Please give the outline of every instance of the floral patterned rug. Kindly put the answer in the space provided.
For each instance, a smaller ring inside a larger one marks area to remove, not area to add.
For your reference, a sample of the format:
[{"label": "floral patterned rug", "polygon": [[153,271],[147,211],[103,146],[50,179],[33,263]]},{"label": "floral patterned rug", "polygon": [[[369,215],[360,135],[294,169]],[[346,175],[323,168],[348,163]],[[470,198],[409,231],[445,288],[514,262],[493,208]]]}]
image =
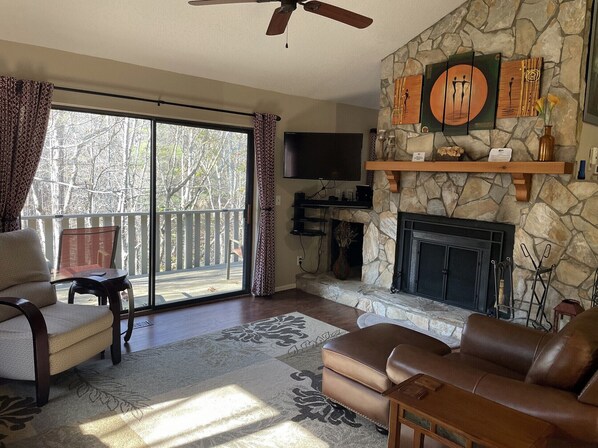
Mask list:
[{"label": "floral patterned rug", "polygon": [[322,375],[321,346],[326,340],[339,336],[344,331],[299,313],[291,313],[145,351],[123,355],[122,363],[114,367],[108,359],[91,361],[72,370],[53,377],[49,403],[42,408],[35,407],[33,383],[28,382],[0,381],[0,447],[202,447],[385,447],[387,439],[376,431],[373,424],[349,411],[335,410],[320,392]]}]

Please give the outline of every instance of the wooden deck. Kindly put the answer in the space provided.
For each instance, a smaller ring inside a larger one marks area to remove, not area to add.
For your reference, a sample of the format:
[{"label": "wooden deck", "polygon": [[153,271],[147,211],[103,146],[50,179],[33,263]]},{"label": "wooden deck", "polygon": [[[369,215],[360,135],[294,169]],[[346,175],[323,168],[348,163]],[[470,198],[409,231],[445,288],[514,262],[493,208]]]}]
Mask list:
[{"label": "wooden deck", "polygon": [[[227,268],[226,264],[214,266],[159,273],[156,280],[156,305],[176,302],[185,300],[229,293],[242,290],[243,262],[231,263],[230,280],[226,278]],[[139,275],[130,278],[133,288],[135,299],[135,308],[139,309],[148,306],[148,275]],[[76,304],[97,304],[97,297],[89,295],[77,295]],[[68,285],[62,285],[57,288],[58,299],[66,303],[68,291]],[[123,299],[122,304],[125,310],[128,306],[127,301]]]}]

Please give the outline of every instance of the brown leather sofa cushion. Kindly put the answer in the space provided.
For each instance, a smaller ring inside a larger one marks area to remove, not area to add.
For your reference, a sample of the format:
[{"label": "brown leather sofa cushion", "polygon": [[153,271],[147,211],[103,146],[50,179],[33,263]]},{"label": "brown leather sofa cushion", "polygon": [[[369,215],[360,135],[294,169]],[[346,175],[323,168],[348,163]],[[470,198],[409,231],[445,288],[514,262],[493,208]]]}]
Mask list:
[{"label": "brown leather sofa cushion", "polygon": [[480,359],[516,372],[523,377],[527,374],[535,358],[543,346],[553,336],[544,332],[505,321],[478,314],[472,314],[468,319],[463,332],[460,353]]},{"label": "brown leather sofa cushion", "polygon": [[426,351],[442,355],[450,353],[451,349],[444,343],[431,337],[394,324],[377,324],[336,338],[326,343],[322,350],[322,357],[324,366],[350,379],[379,392],[383,392],[393,386],[386,373],[387,359],[395,347],[400,344],[408,344],[420,347]]},{"label": "brown leather sofa cushion", "polygon": [[598,308],[594,308],[584,312],[573,319],[553,338],[545,345],[532,365],[526,377],[525,382],[553,387],[564,390],[579,392],[595,371],[598,364],[598,333],[596,329],[598,324]]}]

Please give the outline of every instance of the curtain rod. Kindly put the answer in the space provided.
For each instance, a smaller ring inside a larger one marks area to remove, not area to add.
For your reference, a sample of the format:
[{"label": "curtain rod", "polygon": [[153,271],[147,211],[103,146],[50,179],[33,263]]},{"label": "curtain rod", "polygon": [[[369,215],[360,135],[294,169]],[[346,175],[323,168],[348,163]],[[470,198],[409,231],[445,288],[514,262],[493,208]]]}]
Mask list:
[{"label": "curtain rod", "polygon": [[[159,106],[164,105],[175,106],[201,110],[231,114],[246,116],[255,116],[255,113],[242,112],[238,111],[195,105],[160,100],[156,100],[132,96],[108,93],[89,90],[78,89],[58,86],[54,86],[54,89],[69,92],[101,96],[137,101],[149,103],[154,103]],[[276,115],[276,121],[280,121],[282,117]]]}]

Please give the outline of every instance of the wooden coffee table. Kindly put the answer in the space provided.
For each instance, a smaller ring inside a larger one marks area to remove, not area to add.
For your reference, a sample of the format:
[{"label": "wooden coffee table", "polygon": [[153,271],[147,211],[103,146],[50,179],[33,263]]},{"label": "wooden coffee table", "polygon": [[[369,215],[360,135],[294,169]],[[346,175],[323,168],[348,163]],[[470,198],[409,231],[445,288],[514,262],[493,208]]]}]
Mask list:
[{"label": "wooden coffee table", "polygon": [[555,427],[551,424],[458,388],[425,375],[419,374],[398,385],[386,392],[390,400],[390,410],[388,448],[400,448],[401,423],[414,429],[413,447],[422,448],[425,436],[430,437],[451,448],[470,448],[478,446],[492,448],[536,448],[545,447],[549,436],[554,433]]}]

